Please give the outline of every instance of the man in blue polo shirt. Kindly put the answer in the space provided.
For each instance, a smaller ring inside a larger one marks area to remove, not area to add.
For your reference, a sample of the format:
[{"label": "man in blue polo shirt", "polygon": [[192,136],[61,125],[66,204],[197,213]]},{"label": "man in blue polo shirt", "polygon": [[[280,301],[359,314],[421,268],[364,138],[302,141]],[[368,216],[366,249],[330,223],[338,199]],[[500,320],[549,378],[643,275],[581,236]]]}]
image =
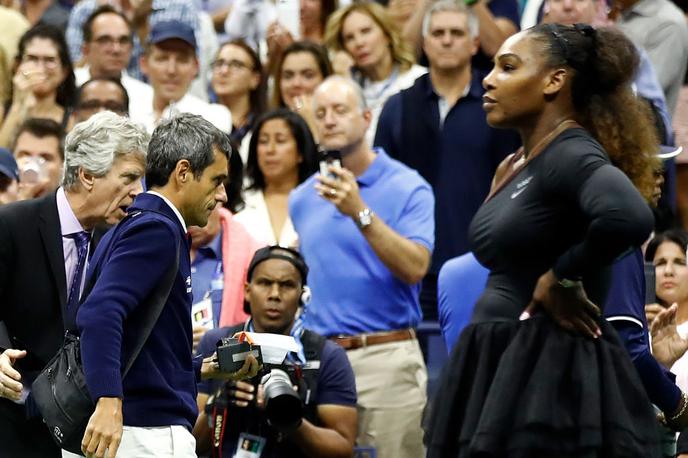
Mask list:
[{"label": "man in blue polo shirt", "polygon": [[478,22],[472,10],[454,1],[439,1],[428,10],[423,23],[423,47],[430,63],[428,74],[417,79],[414,85],[389,99],[382,111],[374,144],[383,148],[391,156],[416,170],[432,185],[436,200],[436,245],[430,270],[424,281],[421,299],[425,311],[436,310],[437,273],[445,261],[469,251],[467,233],[470,222],[487,195],[496,168],[504,157],[515,150],[520,142],[513,132],[493,128],[488,125],[482,106],[482,76],[471,67],[471,58],[478,50]]},{"label": "man in blue polo shirt", "polygon": [[300,239],[300,247],[310,268],[308,279],[314,297],[306,312],[305,327],[332,338],[345,349],[354,370],[358,392],[359,426],[358,444],[376,447],[378,458],[416,458],[424,455],[420,418],[426,399],[426,369],[414,330],[421,318],[418,296],[421,280],[427,271],[434,242],[434,200],[430,186],[414,171],[390,157],[381,149],[371,150],[364,140],[371,117],[358,86],[347,78],[333,76],[324,81],[314,93],[315,123],[323,148],[341,151],[342,167],[330,166],[328,175],[314,175],[293,191],[290,197],[290,215]]}]

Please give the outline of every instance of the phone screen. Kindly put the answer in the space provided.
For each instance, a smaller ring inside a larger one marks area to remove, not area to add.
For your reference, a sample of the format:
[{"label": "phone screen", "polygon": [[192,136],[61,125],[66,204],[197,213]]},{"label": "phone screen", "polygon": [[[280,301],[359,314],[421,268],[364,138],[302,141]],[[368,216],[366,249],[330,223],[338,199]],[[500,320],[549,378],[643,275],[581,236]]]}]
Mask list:
[{"label": "phone screen", "polygon": [[289,31],[295,41],[300,39],[300,0],[277,0],[276,2],[278,22]]}]

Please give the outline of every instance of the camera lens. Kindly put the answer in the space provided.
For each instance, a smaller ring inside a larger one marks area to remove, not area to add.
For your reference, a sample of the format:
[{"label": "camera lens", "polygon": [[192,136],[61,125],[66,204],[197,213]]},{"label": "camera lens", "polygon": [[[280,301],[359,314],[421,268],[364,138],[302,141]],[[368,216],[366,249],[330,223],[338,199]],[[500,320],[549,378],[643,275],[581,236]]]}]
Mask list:
[{"label": "camera lens", "polygon": [[296,428],[300,425],[303,413],[302,410],[302,403],[300,398],[293,388],[288,374],[279,369],[272,369],[264,383],[266,409],[266,415],[271,425],[281,431],[290,431]]}]

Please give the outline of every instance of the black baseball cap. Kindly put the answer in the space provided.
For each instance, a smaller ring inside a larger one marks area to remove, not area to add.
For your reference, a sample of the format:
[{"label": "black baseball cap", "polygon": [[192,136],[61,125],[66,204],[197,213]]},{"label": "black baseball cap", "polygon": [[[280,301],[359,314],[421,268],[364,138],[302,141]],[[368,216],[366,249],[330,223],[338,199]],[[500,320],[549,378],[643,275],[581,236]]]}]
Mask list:
[{"label": "black baseball cap", "polygon": [[0,148],[0,173],[6,176],[15,180],[19,181],[19,170],[16,162],[12,154],[8,149],[4,148]]}]

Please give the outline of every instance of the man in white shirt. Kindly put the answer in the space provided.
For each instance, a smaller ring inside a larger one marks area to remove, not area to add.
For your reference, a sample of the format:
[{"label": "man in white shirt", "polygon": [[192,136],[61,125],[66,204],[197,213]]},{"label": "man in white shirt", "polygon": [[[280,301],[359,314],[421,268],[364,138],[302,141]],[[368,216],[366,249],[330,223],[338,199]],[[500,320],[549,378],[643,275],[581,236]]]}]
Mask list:
[{"label": "man in white shirt", "polygon": [[84,23],[82,53],[86,65],[75,70],[76,82],[79,87],[87,81],[96,78],[102,78],[119,79],[126,90],[131,101],[150,100],[153,96],[153,89],[149,85],[130,76],[125,71],[132,53],[132,30],[126,17],[120,12],[110,5],[103,5],[95,10]]},{"label": "man in white shirt", "polygon": [[160,22],[152,27],[141,61],[141,70],[148,78],[153,88],[153,96],[149,99],[136,100],[134,105],[130,110],[130,118],[144,125],[151,133],[161,120],[179,113],[189,113],[201,116],[224,132],[229,133],[232,127],[231,114],[227,108],[218,104],[210,104],[190,94],[189,89],[199,70],[199,62],[197,56],[197,46],[193,30],[190,26],[178,21]]}]

